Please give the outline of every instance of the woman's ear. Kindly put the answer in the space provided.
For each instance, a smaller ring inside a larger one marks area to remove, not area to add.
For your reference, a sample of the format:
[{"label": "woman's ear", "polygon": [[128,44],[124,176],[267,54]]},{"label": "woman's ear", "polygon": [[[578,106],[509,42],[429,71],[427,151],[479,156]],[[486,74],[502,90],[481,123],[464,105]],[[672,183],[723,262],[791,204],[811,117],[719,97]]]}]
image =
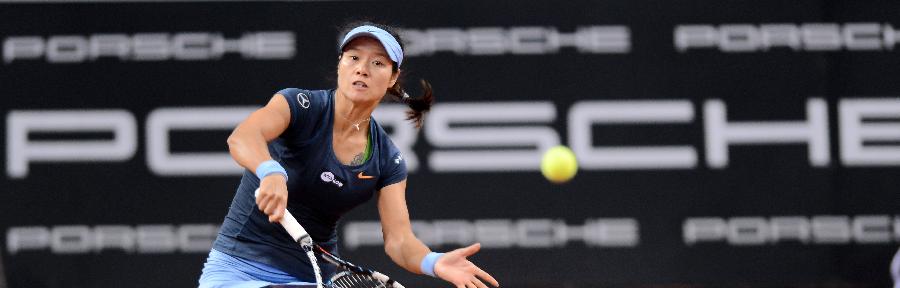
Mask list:
[{"label": "woman's ear", "polygon": [[398,79],[400,74],[401,74],[402,70],[398,69],[398,71],[397,72],[392,74],[390,82],[388,87],[393,87],[396,83]]}]

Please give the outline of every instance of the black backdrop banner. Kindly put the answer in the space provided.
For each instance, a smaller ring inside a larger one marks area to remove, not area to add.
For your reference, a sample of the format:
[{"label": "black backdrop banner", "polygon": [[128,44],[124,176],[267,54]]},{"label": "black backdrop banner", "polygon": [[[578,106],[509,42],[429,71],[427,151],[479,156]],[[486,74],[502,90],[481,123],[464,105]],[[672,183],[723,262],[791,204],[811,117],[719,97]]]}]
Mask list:
[{"label": "black backdrop banner", "polygon": [[[9,287],[193,287],[238,183],[240,169],[228,156],[225,140],[231,128],[283,87],[321,89],[333,87],[339,26],[349,19],[368,17],[401,26],[406,44],[405,81],[415,95],[418,78],[432,82],[438,102],[420,131],[403,121],[403,107],[386,103],[373,116],[388,129],[410,165],[408,203],[416,234],[434,250],[445,251],[480,241],[485,248],[473,259],[506,287],[623,287],[673,285],[764,287],[831,285],[883,287],[891,282],[887,267],[900,242],[900,62],[900,3],[889,1],[516,1],[166,2],[0,3],[0,35],[3,50],[0,77],[4,172],[0,180],[2,264]],[[340,225],[342,253],[353,262],[364,263],[394,277],[409,287],[450,287],[444,282],[402,271],[383,253],[376,204],[370,203],[351,212]],[[579,157],[580,171],[571,183],[552,185],[537,171],[542,151],[559,144],[570,146]]]}]

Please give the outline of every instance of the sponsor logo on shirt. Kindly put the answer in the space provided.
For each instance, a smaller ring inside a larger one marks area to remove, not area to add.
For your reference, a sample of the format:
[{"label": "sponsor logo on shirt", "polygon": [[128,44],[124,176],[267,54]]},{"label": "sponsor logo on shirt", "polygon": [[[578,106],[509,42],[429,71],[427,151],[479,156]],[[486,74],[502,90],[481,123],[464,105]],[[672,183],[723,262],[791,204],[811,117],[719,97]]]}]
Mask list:
[{"label": "sponsor logo on shirt", "polygon": [[336,179],[335,175],[331,172],[326,171],[321,174],[320,177],[324,182],[328,182],[333,183],[339,187],[339,188],[343,186],[342,182]]},{"label": "sponsor logo on shirt", "polygon": [[310,104],[310,101],[307,95],[303,93],[298,93],[297,96],[297,100],[299,104],[302,108],[309,108]]}]

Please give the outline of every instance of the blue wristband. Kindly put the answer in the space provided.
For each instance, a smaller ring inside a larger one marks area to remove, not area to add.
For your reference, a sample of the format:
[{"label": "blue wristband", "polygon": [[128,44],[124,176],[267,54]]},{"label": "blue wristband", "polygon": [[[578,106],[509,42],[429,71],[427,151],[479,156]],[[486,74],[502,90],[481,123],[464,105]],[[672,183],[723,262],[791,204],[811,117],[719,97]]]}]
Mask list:
[{"label": "blue wristband", "polygon": [[260,180],[267,176],[271,174],[276,173],[282,174],[285,178],[286,181],[288,178],[286,170],[275,160],[269,160],[260,164],[256,169],[256,175]]},{"label": "blue wristband", "polygon": [[430,276],[435,277],[434,268],[437,261],[444,253],[431,252],[425,256],[420,264],[420,270],[425,274]]}]

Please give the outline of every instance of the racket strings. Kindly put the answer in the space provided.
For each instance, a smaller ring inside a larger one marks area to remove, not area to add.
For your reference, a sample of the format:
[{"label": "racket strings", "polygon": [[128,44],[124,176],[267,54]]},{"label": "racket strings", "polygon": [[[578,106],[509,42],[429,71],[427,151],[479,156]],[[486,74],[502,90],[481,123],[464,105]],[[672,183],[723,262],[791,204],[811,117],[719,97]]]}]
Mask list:
[{"label": "racket strings", "polygon": [[335,275],[332,279],[332,288],[387,288],[386,284],[369,275],[354,273],[349,271],[345,271]]}]

